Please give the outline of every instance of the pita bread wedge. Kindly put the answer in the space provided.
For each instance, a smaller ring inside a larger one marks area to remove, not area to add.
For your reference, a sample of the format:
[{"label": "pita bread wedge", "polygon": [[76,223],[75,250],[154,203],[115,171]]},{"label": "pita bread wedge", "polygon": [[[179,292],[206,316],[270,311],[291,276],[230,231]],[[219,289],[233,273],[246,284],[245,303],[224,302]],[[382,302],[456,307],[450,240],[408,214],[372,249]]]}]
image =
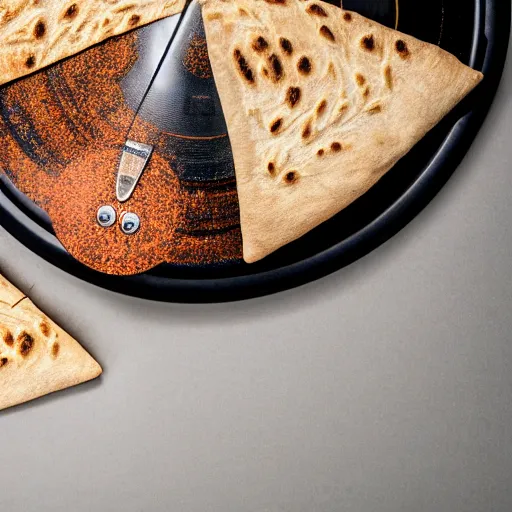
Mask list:
[{"label": "pita bread wedge", "polygon": [[140,26],[177,13],[183,9],[186,0],[4,0],[0,0],[0,85],[38,70],[81,51],[112,36],[118,35]]},{"label": "pita bread wedge", "polygon": [[102,373],[101,367],[78,343],[35,307],[33,303],[0,275],[0,410],[94,379]]},{"label": "pita bread wedge", "polygon": [[234,156],[240,205],[245,261],[254,262],[303,235],[347,206],[367,191],[437,123],[481,81],[482,75],[459,62],[456,58],[441,49],[380,25],[361,16],[319,1],[281,0],[203,0],[203,14],[211,63],[226,119]]}]

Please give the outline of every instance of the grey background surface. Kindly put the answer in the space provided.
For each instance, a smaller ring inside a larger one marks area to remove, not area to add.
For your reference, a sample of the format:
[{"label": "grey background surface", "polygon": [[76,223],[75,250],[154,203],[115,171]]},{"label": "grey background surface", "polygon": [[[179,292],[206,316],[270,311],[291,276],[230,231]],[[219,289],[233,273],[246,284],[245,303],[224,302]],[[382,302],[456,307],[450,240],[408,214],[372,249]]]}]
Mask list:
[{"label": "grey background surface", "polygon": [[357,263],[318,282],[274,296],[236,304],[202,306],[158,304],[119,296],[84,283],[43,262],[0,229],[0,269],[48,313],[78,338],[106,370],[101,380],[0,413],[0,511],[19,511],[326,512],[417,512],[508,512],[512,510],[512,150],[512,65],[510,59],[498,98],[482,132],[459,170],[427,209],[392,240]]}]

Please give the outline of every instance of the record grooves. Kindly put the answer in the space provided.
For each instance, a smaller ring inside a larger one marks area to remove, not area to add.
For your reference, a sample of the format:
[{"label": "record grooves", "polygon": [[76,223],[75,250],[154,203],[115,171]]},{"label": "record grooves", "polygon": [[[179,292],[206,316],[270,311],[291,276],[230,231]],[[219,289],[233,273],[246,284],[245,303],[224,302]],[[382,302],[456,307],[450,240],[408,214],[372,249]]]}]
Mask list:
[{"label": "record grooves", "polygon": [[[510,27],[510,3],[499,0],[468,0],[462,9],[458,0],[438,0],[418,2],[411,0],[399,0],[398,30],[441,46],[464,62],[484,72],[485,78],[476,95],[471,95],[370,191],[348,208],[301,239],[253,266],[242,263],[235,253],[223,252],[224,256],[208,263],[192,264],[188,261],[162,265],[139,276],[115,277],[94,271],[79,263],[68,254],[53,235],[51,225],[45,213],[15,189],[4,175],[0,180],[0,223],[14,236],[33,251],[67,272],[100,286],[126,294],[158,300],[181,302],[209,302],[234,300],[263,295],[296,286],[325,275],[354,261],[384,242],[411,220],[433,198],[461,161],[485,118],[498,86],[506,56]],[[195,152],[192,159],[205,159],[203,164],[185,156],[178,172],[183,189],[192,195],[203,189],[221,198],[223,194],[237,194],[225,149],[219,146],[215,150],[221,157],[217,165],[208,165],[207,153],[211,150],[206,146],[200,157]],[[395,0],[343,0],[344,8],[358,12],[394,28],[397,14]],[[208,236],[209,217],[205,209],[206,216],[192,221],[191,237]],[[157,30],[164,31],[175,21],[167,19],[141,30],[141,38],[158,38]],[[238,228],[229,206],[222,224],[211,228],[221,235]],[[192,132],[183,134],[192,138],[204,135],[208,138],[221,136],[225,128],[220,120],[210,125],[206,134]],[[131,93],[134,100],[141,94],[128,74],[122,83]],[[162,128],[172,134],[173,128],[166,117],[161,117]],[[169,144],[187,143],[185,139],[169,138]],[[210,109],[212,105],[194,104],[191,109]],[[191,207],[189,214],[193,220],[196,214]]]}]

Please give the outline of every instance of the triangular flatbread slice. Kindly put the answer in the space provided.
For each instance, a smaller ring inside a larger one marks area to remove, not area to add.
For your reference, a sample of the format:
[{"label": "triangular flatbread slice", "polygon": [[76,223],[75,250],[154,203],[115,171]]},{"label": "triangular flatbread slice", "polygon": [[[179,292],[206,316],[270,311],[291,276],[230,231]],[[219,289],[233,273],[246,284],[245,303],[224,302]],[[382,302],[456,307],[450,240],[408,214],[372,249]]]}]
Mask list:
[{"label": "triangular flatbread slice", "polygon": [[0,410],[94,379],[102,373],[101,367],[80,345],[39,310],[32,302],[0,275]]},{"label": "triangular flatbread slice", "polygon": [[203,0],[203,14],[211,63],[227,123],[234,156],[240,205],[245,261],[254,262],[296,239],[343,209],[367,191],[437,123],[481,81],[482,74],[467,67],[442,49],[385,27],[356,14],[319,1],[281,0]]},{"label": "triangular flatbread slice", "polygon": [[183,9],[186,0],[0,0],[0,85],[33,72],[79,52],[110,37],[121,34],[135,28],[177,13]]}]

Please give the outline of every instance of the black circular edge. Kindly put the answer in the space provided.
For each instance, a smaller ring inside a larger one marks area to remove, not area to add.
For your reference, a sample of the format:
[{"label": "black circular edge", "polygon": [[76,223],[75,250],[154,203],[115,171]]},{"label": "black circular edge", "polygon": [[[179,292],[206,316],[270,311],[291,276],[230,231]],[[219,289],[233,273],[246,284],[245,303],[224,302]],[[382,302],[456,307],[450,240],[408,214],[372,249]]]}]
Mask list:
[{"label": "black circular edge", "polygon": [[[19,211],[0,189],[0,222],[11,235],[41,257],[74,276],[103,288],[127,295],[151,300],[181,303],[202,303],[227,302],[259,297],[297,287],[325,276],[348,265],[372,251],[396,234],[427,206],[451,176],[464,157],[483,123],[492,104],[501,79],[509,42],[511,14],[511,3],[504,1],[478,0],[476,12],[475,49],[485,45],[485,55],[472,54],[471,63],[485,73],[485,79],[480,86],[478,106],[458,121],[429,165],[403,196],[371,223],[355,234],[325,251],[295,264],[258,274],[221,279],[191,280],[171,279],[148,274],[124,277],[107,275],[88,268],[71,257],[54,237],[38,226]],[[33,234],[38,228],[41,233],[39,238]]]}]

